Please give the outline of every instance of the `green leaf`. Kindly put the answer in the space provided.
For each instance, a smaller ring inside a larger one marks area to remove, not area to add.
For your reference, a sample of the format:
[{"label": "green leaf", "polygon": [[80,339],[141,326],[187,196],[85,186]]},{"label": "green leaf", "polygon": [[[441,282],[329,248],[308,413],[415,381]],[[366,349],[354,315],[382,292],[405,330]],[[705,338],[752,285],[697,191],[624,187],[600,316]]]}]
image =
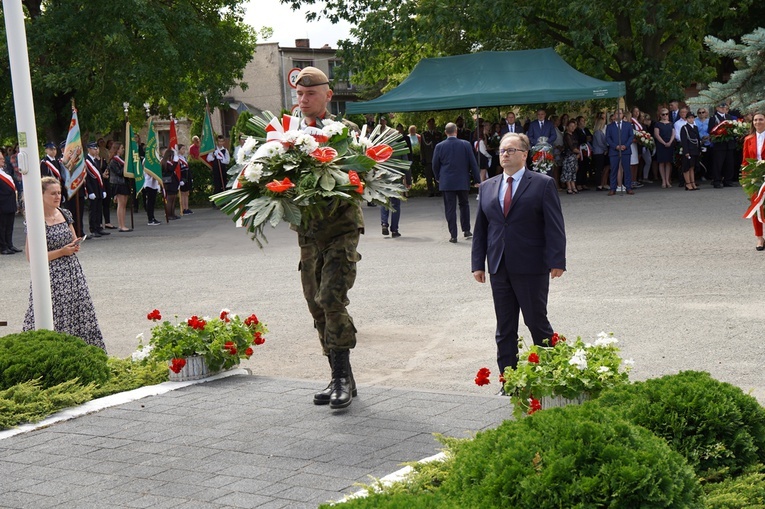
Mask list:
[{"label": "green leaf", "polygon": [[320,187],[326,191],[331,191],[335,186],[336,182],[332,175],[327,172],[320,177],[319,182]]}]

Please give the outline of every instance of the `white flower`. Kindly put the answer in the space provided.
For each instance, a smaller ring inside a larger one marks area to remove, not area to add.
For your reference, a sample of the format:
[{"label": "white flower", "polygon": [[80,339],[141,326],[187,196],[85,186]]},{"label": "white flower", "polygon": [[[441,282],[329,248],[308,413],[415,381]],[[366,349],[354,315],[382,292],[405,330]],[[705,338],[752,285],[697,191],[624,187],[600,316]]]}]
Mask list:
[{"label": "white flower", "polygon": [[270,141],[260,146],[254,154],[253,159],[266,159],[281,155],[283,155],[286,151],[284,147],[280,141]]},{"label": "white flower", "polygon": [[263,165],[259,163],[251,163],[244,169],[244,176],[247,181],[255,183],[259,182],[263,174]]},{"label": "white flower", "polygon": [[598,368],[598,373],[606,373],[610,371],[610,368],[606,366],[602,366]]},{"label": "white flower", "polygon": [[354,133],[351,143],[354,147],[359,148],[366,150],[372,146],[370,139],[363,136],[358,136]]},{"label": "white flower", "polygon": [[243,164],[252,156],[256,149],[258,142],[254,137],[248,137],[247,139],[240,149],[237,155],[237,164]]},{"label": "white flower", "polygon": [[153,349],[153,345],[149,345],[137,350],[132,354],[131,358],[133,362],[139,362],[147,358]]},{"label": "white flower", "polygon": [[328,137],[331,138],[338,134],[342,134],[346,126],[342,122],[330,121],[324,121],[324,124],[322,128],[322,132]]},{"label": "white flower", "polygon": [[142,343],[144,339],[144,335],[143,333],[139,333],[136,337],[139,343]]},{"label": "white flower", "polygon": [[595,341],[594,345],[599,347],[606,346],[617,343],[619,341],[611,335],[601,331],[598,335],[598,339]]},{"label": "white flower", "polygon": [[578,349],[569,361],[569,364],[574,366],[581,370],[585,370],[587,367],[586,352],[582,349]]},{"label": "white flower", "polygon": [[319,148],[319,144],[313,136],[307,134],[301,133],[299,137],[295,141],[295,147],[299,149],[306,154],[310,154],[318,148]]},{"label": "white flower", "polygon": [[623,363],[628,366],[634,365],[634,360],[632,359],[626,359],[628,360],[624,360]]}]

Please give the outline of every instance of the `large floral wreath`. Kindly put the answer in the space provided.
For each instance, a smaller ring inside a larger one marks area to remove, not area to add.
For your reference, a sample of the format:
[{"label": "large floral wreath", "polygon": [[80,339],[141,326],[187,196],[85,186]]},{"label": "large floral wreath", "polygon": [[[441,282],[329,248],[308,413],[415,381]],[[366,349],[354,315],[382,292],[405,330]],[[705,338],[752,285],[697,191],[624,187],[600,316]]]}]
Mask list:
[{"label": "large floral wreath", "polygon": [[765,161],[762,160],[748,159],[745,165],[741,168],[740,183],[743,189],[751,200],[751,204],[745,213],[743,217],[748,219],[756,215],[760,222],[765,222],[765,210],[762,209],[765,202]]},{"label": "large floral wreath", "polygon": [[301,119],[285,115],[280,122],[271,112],[264,112],[263,116],[250,118],[248,126],[254,135],[247,139],[237,155],[237,164],[228,171],[234,178],[231,189],[212,196],[211,200],[249,232],[261,248],[265,236],[263,230],[267,223],[274,227],[283,220],[297,226],[326,216],[343,203],[358,203],[364,201],[390,207],[390,197],[401,198],[406,189],[402,181],[403,173],[409,167],[410,161],[393,158],[407,153],[406,145],[398,132],[391,129],[382,131],[379,125],[369,134],[365,125],[359,134],[340,121],[324,120],[322,128],[310,127],[300,130]]},{"label": "large floral wreath", "polygon": [[750,124],[739,120],[724,120],[715,126],[709,133],[711,141],[715,143],[720,142],[735,140],[741,143],[743,139],[750,131]]}]

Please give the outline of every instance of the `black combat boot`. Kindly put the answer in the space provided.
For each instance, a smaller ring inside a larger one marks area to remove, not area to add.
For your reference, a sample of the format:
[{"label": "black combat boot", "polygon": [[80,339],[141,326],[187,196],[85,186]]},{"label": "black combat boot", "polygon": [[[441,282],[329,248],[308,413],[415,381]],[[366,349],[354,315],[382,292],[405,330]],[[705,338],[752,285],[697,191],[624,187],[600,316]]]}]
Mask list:
[{"label": "black combat boot", "polygon": [[330,357],[332,365],[332,391],[330,395],[330,409],[339,409],[344,408],[350,405],[353,397],[352,392],[351,372],[349,360],[349,350],[340,351],[334,350],[330,350]]},{"label": "black combat boot", "polygon": [[[331,380],[325,389],[314,394],[313,401],[315,405],[326,405],[330,403],[330,397],[334,386]],[[351,392],[353,397],[357,397],[357,391],[355,382],[349,363],[349,371],[351,382]],[[332,370],[332,357],[328,356],[330,367]]]}]

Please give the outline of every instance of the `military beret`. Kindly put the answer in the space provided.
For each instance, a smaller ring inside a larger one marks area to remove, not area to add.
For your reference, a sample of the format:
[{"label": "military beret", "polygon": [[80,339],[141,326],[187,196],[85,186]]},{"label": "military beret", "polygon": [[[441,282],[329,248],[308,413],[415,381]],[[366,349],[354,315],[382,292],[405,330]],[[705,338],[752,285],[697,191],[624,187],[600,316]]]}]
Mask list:
[{"label": "military beret", "polygon": [[50,141],[46,143],[45,142],[44,148],[47,149],[53,149],[57,148],[57,146],[54,142],[50,142]]},{"label": "military beret", "polygon": [[323,85],[328,85],[329,81],[325,73],[319,69],[314,67],[309,66],[302,69],[297,78],[296,84],[306,87],[311,87]]}]

